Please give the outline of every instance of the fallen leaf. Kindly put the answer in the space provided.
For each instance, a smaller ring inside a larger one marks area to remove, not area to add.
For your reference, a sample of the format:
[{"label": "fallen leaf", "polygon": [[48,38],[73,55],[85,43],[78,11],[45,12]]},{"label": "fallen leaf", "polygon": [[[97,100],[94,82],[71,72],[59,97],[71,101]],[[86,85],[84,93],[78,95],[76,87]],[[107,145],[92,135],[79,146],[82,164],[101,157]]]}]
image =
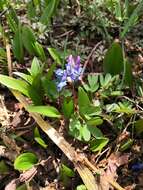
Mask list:
[{"label": "fallen leaf", "polygon": [[115,153],[117,154],[111,154],[109,158],[106,160],[108,161],[107,168],[105,172],[104,174],[103,172],[103,176],[102,174],[100,178],[100,183],[99,185],[101,190],[105,190],[114,189],[110,186],[112,185],[108,183],[106,179],[107,178],[111,180],[109,181],[116,181],[118,177],[117,172],[117,168],[122,165],[127,164],[129,159],[129,154],[124,154],[120,156],[120,153]]},{"label": "fallen leaf", "polygon": [[17,179],[13,179],[10,183],[6,185],[5,190],[16,190],[16,188],[18,181]]},{"label": "fallen leaf", "polygon": [[25,182],[31,181],[31,179],[35,176],[37,172],[37,168],[36,167],[32,167],[32,168],[26,171],[19,175],[21,176],[19,178],[20,182],[24,182],[27,181]]}]

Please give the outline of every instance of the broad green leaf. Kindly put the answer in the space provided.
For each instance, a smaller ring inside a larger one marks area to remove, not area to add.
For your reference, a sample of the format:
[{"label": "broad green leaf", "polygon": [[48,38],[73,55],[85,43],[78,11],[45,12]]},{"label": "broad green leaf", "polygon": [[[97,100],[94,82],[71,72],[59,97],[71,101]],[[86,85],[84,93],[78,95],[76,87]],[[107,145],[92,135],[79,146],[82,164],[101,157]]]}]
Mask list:
[{"label": "broad green leaf", "polygon": [[81,114],[86,112],[86,110],[91,104],[89,98],[87,94],[83,89],[84,88],[79,87],[78,90],[78,100],[79,110],[81,113]]},{"label": "broad green leaf", "polygon": [[60,118],[61,116],[59,112],[55,107],[49,106],[28,106],[27,109],[29,112],[33,112],[37,113],[50,117]]},{"label": "broad green leaf", "polygon": [[121,33],[121,38],[123,39],[132,26],[134,26],[134,24],[138,17],[138,15],[141,10],[143,6],[143,0],[141,0],[134,10],[130,17],[128,21],[125,25],[122,32]]},{"label": "broad green leaf", "polygon": [[80,130],[82,134],[82,136],[85,141],[89,141],[91,137],[91,135],[90,131],[87,126],[88,125],[83,125],[81,129]]},{"label": "broad green leaf", "polygon": [[109,141],[109,139],[107,138],[103,138],[101,139],[93,139],[90,143],[90,148],[93,152],[102,151],[102,149],[106,146]]},{"label": "broad green leaf", "polygon": [[85,89],[85,90],[89,91],[94,92],[99,88],[98,80],[98,76],[90,75],[88,75],[88,81],[89,85],[85,84],[83,85]]},{"label": "broad green leaf", "polygon": [[40,19],[40,22],[46,25],[49,23],[52,17],[55,13],[57,5],[57,2],[59,1],[55,0],[50,0],[48,3],[47,7],[45,8],[42,15]]},{"label": "broad green leaf", "polygon": [[103,64],[103,68],[105,73],[109,73],[113,75],[120,74],[121,74],[121,73],[123,70],[123,58],[122,49],[119,43],[117,42],[113,42],[111,46],[108,50],[105,56]]},{"label": "broad green leaf", "polygon": [[9,88],[19,91],[25,95],[29,97],[29,90],[28,92],[29,88],[29,84],[24,81],[23,81],[16,79],[13,78],[8,76],[2,75],[0,73],[0,83],[8,87]]},{"label": "broad green leaf", "polygon": [[61,65],[62,63],[62,62],[59,52],[54,48],[48,48],[48,50],[51,56],[55,62]]},{"label": "broad green leaf", "polygon": [[132,69],[131,68],[131,64],[126,60],[124,64],[125,64],[125,71],[124,80],[125,84],[129,86],[130,87],[132,87],[133,79]]},{"label": "broad green leaf", "polygon": [[35,34],[34,36],[34,32],[30,27],[26,26],[23,26],[22,29],[22,41],[26,50],[30,53],[28,54],[32,54],[32,56],[35,52],[34,45],[36,41]]},{"label": "broad green leaf", "polygon": [[33,60],[32,59],[31,69],[29,70],[31,75],[34,77],[35,77],[41,72],[41,68],[39,62],[39,61],[35,56]]},{"label": "broad green leaf", "polygon": [[30,84],[32,84],[33,80],[32,76],[28,75],[24,73],[18,72],[13,72],[14,74],[20,77],[26,81]]},{"label": "broad green leaf", "polygon": [[36,164],[37,164],[38,160],[37,156],[34,154],[29,152],[27,153],[20,154],[15,160],[14,163],[14,168],[17,170],[23,171],[27,170],[31,168]]},{"label": "broad green leaf", "polygon": [[46,60],[46,58],[44,50],[41,44],[37,42],[35,42],[33,48],[34,46],[35,53],[36,53],[38,57],[40,57],[41,60],[44,61]]},{"label": "broad green leaf", "polygon": [[103,137],[103,135],[100,129],[95,126],[88,126],[88,129],[92,135],[93,136],[97,139],[102,139]]},{"label": "broad green leaf", "polygon": [[95,84],[96,86],[98,81],[98,76],[90,75],[88,75],[88,81],[91,88],[94,88]]},{"label": "broad green leaf", "polygon": [[74,103],[72,99],[68,100],[65,98],[63,104],[62,108],[64,115],[66,118],[70,118],[70,117],[74,111]]},{"label": "broad green leaf", "polygon": [[81,123],[80,122],[76,116],[74,116],[70,119],[69,128],[69,134],[73,136],[75,138],[81,141],[82,139],[82,134],[80,130],[82,127]]},{"label": "broad green leaf", "polygon": [[91,119],[86,122],[87,124],[87,125],[91,126],[95,126],[100,125],[103,123],[103,119],[102,119],[99,117],[95,117]]},{"label": "broad green leaf", "polygon": [[34,87],[33,84],[29,86],[28,89],[29,96],[32,100],[35,106],[36,105],[42,105],[42,98],[43,96],[41,94],[42,88],[40,91],[36,90],[38,89]]},{"label": "broad green leaf", "polygon": [[15,32],[14,38],[13,41],[13,48],[14,56],[20,61],[18,62],[22,62],[24,57],[23,46],[22,39],[22,35],[21,26],[19,26]]},{"label": "broad green leaf", "polygon": [[43,77],[42,80],[42,84],[44,91],[44,92],[50,99],[54,100],[58,98],[59,96],[59,92],[57,91],[57,87],[55,81],[50,80],[45,77]]}]

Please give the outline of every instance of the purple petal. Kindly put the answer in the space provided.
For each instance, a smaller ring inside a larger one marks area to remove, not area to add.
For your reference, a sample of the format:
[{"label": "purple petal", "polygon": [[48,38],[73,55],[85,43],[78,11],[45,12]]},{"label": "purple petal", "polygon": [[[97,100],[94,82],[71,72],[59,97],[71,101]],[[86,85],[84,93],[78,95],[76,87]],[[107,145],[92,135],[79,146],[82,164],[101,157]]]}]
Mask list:
[{"label": "purple petal", "polygon": [[64,74],[64,70],[60,69],[57,69],[55,72],[56,76],[58,79],[62,78],[63,74]]},{"label": "purple petal", "polygon": [[80,65],[80,56],[77,56],[76,61],[76,65]]},{"label": "purple petal", "polygon": [[71,66],[75,64],[75,63],[74,59],[72,55],[71,54],[68,58],[68,64],[71,65]]},{"label": "purple petal", "polygon": [[67,85],[66,81],[65,81],[58,83],[57,88],[58,91],[61,91],[63,87]]}]

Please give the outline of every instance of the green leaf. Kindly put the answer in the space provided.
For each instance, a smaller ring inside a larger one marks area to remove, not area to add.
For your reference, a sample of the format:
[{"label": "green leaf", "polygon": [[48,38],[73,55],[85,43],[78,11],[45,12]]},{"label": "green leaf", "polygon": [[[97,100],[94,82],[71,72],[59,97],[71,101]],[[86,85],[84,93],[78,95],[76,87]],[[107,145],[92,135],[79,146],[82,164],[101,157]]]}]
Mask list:
[{"label": "green leaf", "polygon": [[115,15],[116,19],[119,19],[117,20],[122,21],[122,13],[121,4],[120,0],[117,0],[115,3]]},{"label": "green leaf", "polygon": [[72,99],[68,100],[65,98],[62,106],[62,110],[64,114],[64,115],[66,118],[70,118],[71,114],[72,115],[74,111],[74,103]]},{"label": "green leaf", "polygon": [[138,135],[142,133],[143,131],[143,119],[140,119],[136,121],[135,124],[135,128],[136,132]]},{"label": "green leaf", "polygon": [[38,160],[37,156],[34,154],[29,152],[27,153],[20,154],[15,160],[14,163],[14,168],[17,170],[23,171],[27,170],[31,168],[36,164],[37,164]]},{"label": "green leaf", "polygon": [[20,77],[26,81],[30,84],[32,84],[33,80],[32,76],[19,72],[13,72],[14,74]]},{"label": "green leaf", "polygon": [[41,137],[39,131],[37,127],[36,127],[34,131],[34,137],[35,141],[39,144],[44,148],[48,148],[46,147],[48,146]]},{"label": "green leaf", "polygon": [[86,186],[84,185],[78,185],[76,188],[76,190],[87,190]]},{"label": "green leaf", "polygon": [[75,138],[81,141],[82,139],[82,134],[80,128],[81,130],[82,126],[80,122],[81,121],[79,121],[77,116],[73,116],[70,120],[69,127],[69,134],[73,136]]},{"label": "green leaf", "polygon": [[88,91],[95,92],[99,87],[98,80],[98,76],[90,75],[88,75],[88,81],[89,85],[85,84],[83,86],[87,92]]},{"label": "green leaf", "polygon": [[84,88],[79,87],[78,90],[78,100],[79,110],[81,114],[84,114],[86,112],[86,108],[88,108],[91,104],[89,98],[87,94],[83,89]]},{"label": "green leaf", "polygon": [[51,65],[48,71],[46,77],[45,75],[46,79],[47,82],[51,80],[55,69],[56,67],[56,63],[55,63]]},{"label": "green leaf", "polygon": [[133,81],[133,76],[131,66],[131,65],[126,59],[125,64],[125,71],[124,80],[125,84],[129,86],[130,87],[132,87]]},{"label": "green leaf", "polygon": [[32,56],[35,52],[34,45],[36,41],[36,39],[33,31],[30,27],[26,26],[23,26],[22,29],[22,41],[26,50],[30,53],[28,54],[32,54]]},{"label": "green leaf", "polygon": [[121,38],[123,39],[131,27],[135,25],[134,24],[138,17],[138,15],[141,10],[143,6],[143,0],[141,0],[134,10],[130,17],[128,21],[125,25],[122,32],[121,33]]},{"label": "green leaf", "polygon": [[131,148],[132,145],[134,141],[132,140],[134,139],[129,139],[121,145],[120,148],[121,151],[124,151],[130,148]]},{"label": "green leaf", "polygon": [[29,97],[29,84],[23,81],[16,79],[13,78],[8,76],[2,75],[0,73],[0,83],[1,83],[9,88],[19,91],[25,95]]},{"label": "green leaf", "polygon": [[54,100],[58,98],[59,96],[59,92],[57,91],[57,87],[55,81],[51,81],[53,80],[49,81],[49,79],[48,79],[45,77],[43,77],[42,80],[42,85],[45,93],[50,99]]},{"label": "green leaf", "polygon": [[14,38],[13,41],[13,48],[14,56],[19,60],[17,61],[22,62],[24,57],[23,46],[22,39],[22,35],[21,26],[19,26],[15,32]]},{"label": "green leaf", "polygon": [[64,175],[65,175],[69,177],[74,177],[75,175],[74,171],[68,167],[66,165],[62,164],[60,171],[61,174]]},{"label": "green leaf", "polygon": [[61,65],[62,63],[62,62],[59,52],[54,48],[48,48],[48,50],[51,56],[55,62]]},{"label": "green leaf", "polygon": [[29,19],[31,19],[35,17],[36,15],[36,9],[34,5],[33,1],[29,1],[31,2],[27,2],[27,15]]},{"label": "green leaf", "polygon": [[123,58],[122,49],[119,43],[117,42],[113,42],[111,46],[108,50],[105,56],[103,64],[103,68],[105,73],[109,73],[113,75],[120,74],[121,74],[121,73],[123,70]]},{"label": "green leaf", "polygon": [[6,16],[7,17],[7,21],[9,26],[11,30],[15,33],[17,29],[19,24],[19,20],[15,11],[12,7],[11,5],[9,8],[9,10]]},{"label": "green leaf", "polygon": [[55,107],[49,106],[28,106],[27,109],[29,112],[33,112],[41,114],[49,117],[60,118],[61,116],[59,112]]},{"label": "green leaf", "polygon": [[29,95],[29,96],[32,100],[35,106],[36,105],[42,105],[42,97],[44,96],[41,95],[41,91],[39,91],[35,88],[34,87],[33,85],[30,85],[28,89]]},{"label": "green leaf", "polygon": [[83,125],[81,129],[80,130],[82,134],[82,136],[85,141],[89,141],[91,137],[91,135],[90,131],[87,126],[88,125]]},{"label": "green leaf", "polygon": [[48,146],[41,137],[36,137],[34,138],[36,142],[44,148],[48,148],[46,147]]},{"label": "green leaf", "polygon": [[102,119],[99,117],[95,117],[91,119],[86,122],[87,124],[87,125],[91,126],[95,126],[100,125],[103,123],[103,119]]},{"label": "green leaf", "polygon": [[46,25],[49,23],[52,17],[55,13],[57,5],[57,0],[50,0],[48,3],[47,7],[45,8],[42,15],[40,19],[40,22]]},{"label": "green leaf", "polygon": [[38,60],[35,56],[33,60],[32,59],[31,69],[29,71],[32,76],[35,77],[40,73],[41,73],[41,68]]},{"label": "green leaf", "polygon": [[109,139],[107,138],[104,138],[100,139],[93,139],[90,143],[90,150],[94,151],[92,152],[102,151],[102,149],[106,146],[109,141]]},{"label": "green leaf", "polygon": [[95,126],[94,127],[92,126],[88,126],[88,129],[92,135],[93,136],[97,139],[103,139],[103,135],[100,129]]},{"label": "green leaf", "polygon": [[43,48],[41,44],[37,42],[35,42],[33,48],[34,46],[35,53],[36,51],[37,56],[39,56],[42,61],[45,61],[46,59],[45,53]]}]

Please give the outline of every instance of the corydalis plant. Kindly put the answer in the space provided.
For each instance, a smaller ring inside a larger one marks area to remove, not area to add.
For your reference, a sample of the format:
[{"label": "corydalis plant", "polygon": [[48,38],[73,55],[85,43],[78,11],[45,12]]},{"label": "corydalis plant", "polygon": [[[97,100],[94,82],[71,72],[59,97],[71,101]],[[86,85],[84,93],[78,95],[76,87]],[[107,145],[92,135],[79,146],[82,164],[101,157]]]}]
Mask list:
[{"label": "corydalis plant", "polygon": [[58,91],[61,91],[63,87],[67,85],[67,82],[71,82],[72,83],[78,80],[79,80],[80,77],[82,73],[82,69],[83,70],[80,64],[80,56],[74,57],[71,55],[68,58],[68,62],[65,67],[67,68],[63,69],[57,69],[55,72],[57,80],[57,87]]}]

